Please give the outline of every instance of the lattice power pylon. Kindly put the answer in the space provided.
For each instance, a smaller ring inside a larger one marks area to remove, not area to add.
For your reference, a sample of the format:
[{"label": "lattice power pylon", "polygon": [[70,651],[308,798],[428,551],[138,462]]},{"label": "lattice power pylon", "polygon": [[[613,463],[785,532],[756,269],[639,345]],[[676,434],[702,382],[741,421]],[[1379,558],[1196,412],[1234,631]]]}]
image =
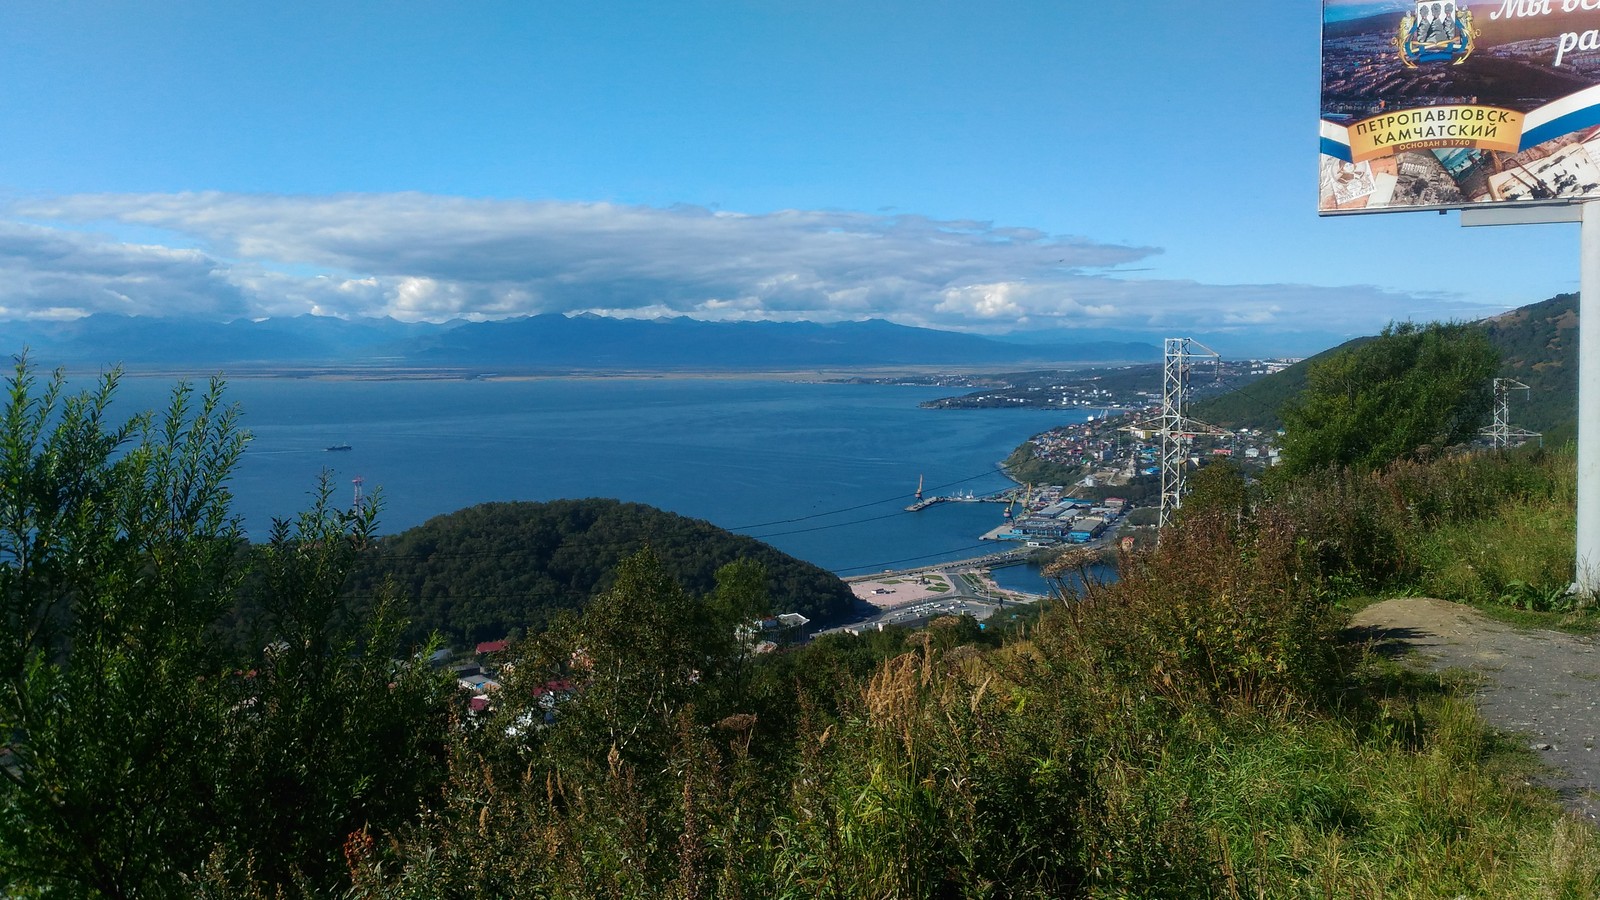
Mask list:
[{"label": "lattice power pylon", "polygon": [[1167,338],[1165,342],[1163,378],[1163,401],[1160,432],[1162,446],[1161,465],[1161,492],[1160,527],[1165,528],[1170,522],[1173,514],[1181,505],[1185,482],[1185,469],[1189,446],[1197,433],[1219,434],[1221,430],[1188,418],[1186,413],[1191,370],[1195,360],[1220,360],[1220,355],[1191,338]]},{"label": "lattice power pylon", "polygon": [[1494,402],[1493,415],[1493,424],[1488,428],[1480,430],[1480,435],[1489,438],[1496,449],[1505,449],[1512,446],[1512,441],[1516,441],[1519,445],[1529,439],[1540,438],[1542,444],[1542,434],[1517,428],[1510,424],[1510,393],[1515,390],[1526,391],[1530,390],[1529,386],[1513,379],[1505,378],[1494,378],[1493,383]]}]

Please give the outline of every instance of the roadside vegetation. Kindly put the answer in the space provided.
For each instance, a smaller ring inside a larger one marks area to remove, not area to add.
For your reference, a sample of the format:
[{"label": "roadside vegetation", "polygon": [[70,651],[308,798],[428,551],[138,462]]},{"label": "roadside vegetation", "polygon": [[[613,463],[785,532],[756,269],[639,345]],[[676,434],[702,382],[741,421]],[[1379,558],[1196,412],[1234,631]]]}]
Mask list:
[{"label": "roadside vegetation", "polygon": [[[1409,449],[1382,466],[1314,469],[1253,483],[1226,465],[1203,469],[1179,518],[1154,549],[1119,556],[1116,582],[1095,579],[1096,553],[1064,560],[1062,582],[1080,586],[1005,630],[950,616],[923,630],[828,636],[788,653],[755,656],[735,627],[769,610],[771,581],[759,562],[724,563],[706,588],[687,588],[650,548],[623,558],[588,600],[514,642],[493,711],[470,713],[398,622],[399,591],[380,582],[372,609],[351,607],[343,590],[372,549],[372,518],[317,506],[262,547],[242,546],[227,514],[226,480],[240,444],[217,388],[197,404],[181,391],[165,418],[114,424],[104,414],[113,379],[97,394],[70,400],[20,365],[8,384],[0,452],[0,667],[0,892],[9,896],[814,898],[1591,897],[1600,894],[1600,842],[1530,782],[1531,754],[1488,730],[1451,679],[1421,674],[1374,655],[1345,631],[1344,603],[1370,594],[1429,593],[1504,605],[1554,589],[1570,568],[1571,453],[1457,454]],[[248,596],[260,642],[249,656],[222,656],[209,631]],[[1461,561],[1474,542],[1503,534],[1520,542]]]},{"label": "roadside vegetation", "polygon": [[[1452,680],[1408,671],[1344,637],[1341,599],[1381,591],[1420,591],[1434,575],[1425,563],[1426,534],[1488,524],[1497,505],[1540,496],[1570,456],[1465,456],[1254,487],[1219,467],[1154,552],[1123,558],[1117,583],[1087,582],[1081,596],[1048,605],[1029,628],[1001,639],[951,617],[922,632],[829,638],[753,667],[739,689],[713,678],[646,714],[650,740],[619,742],[608,717],[588,718],[583,694],[552,728],[508,739],[490,726],[459,746],[445,806],[362,855],[351,876],[361,897],[544,895],[558,896],[1255,897],[1391,896],[1588,897],[1600,890],[1600,849],[1593,832],[1527,783],[1537,763],[1523,747],[1489,732]],[[526,650],[518,671],[535,680],[573,677],[571,638],[555,630]],[[599,692],[599,671],[628,671],[628,665],[584,668]],[[587,612],[568,635],[596,634]]]}]

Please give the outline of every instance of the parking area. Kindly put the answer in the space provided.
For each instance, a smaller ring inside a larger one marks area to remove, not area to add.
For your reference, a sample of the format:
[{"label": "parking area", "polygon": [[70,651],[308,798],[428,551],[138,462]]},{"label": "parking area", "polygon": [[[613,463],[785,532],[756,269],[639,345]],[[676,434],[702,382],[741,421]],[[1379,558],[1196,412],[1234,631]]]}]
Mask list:
[{"label": "parking area", "polygon": [[953,588],[943,574],[930,573],[919,575],[908,575],[888,577],[878,580],[853,581],[849,584],[857,598],[880,609],[897,608],[949,595]]}]

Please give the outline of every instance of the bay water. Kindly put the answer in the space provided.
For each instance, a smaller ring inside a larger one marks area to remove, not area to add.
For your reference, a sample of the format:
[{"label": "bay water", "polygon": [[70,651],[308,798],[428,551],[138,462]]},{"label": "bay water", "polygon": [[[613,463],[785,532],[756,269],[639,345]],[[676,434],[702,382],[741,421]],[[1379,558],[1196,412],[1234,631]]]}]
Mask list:
[{"label": "bay water", "polygon": [[[355,477],[382,501],[381,530],[390,534],[467,506],[488,501],[604,497],[646,503],[749,535],[844,576],[978,555],[995,548],[978,537],[1004,520],[999,503],[948,503],[907,514],[920,477],[928,494],[991,493],[1012,485],[995,466],[1032,433],[1084,419],[1089,412],[1020,409],[932,410],[917,404],[953,393],[947,388],[798,382],[748,378],[559,378],[528,380],[321,380],[244,377],[229,383],[227,397],[239,405],[252,439],[231,484],[236,510],[253,539],[264,539],[273,517],[288,517],[307,507],[320,472],[330,474],[339,504],[348,504]],[[152,377],[124,380],[118,408],[162,408],[174,381]],[[1017,567],[996,572],[1010,588],[1044,590],[1036,569]]]}]

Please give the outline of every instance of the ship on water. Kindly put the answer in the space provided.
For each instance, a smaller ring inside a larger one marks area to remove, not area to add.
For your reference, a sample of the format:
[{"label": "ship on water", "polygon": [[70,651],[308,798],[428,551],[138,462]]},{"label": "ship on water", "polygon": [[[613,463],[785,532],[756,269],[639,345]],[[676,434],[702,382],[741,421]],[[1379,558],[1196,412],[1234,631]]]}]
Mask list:
[{"label": "ship on water", "polygon": [[344,443],[329,446],[325,448],[325,452],[331,452],[350,451],[353,449],[351,445]]}]

